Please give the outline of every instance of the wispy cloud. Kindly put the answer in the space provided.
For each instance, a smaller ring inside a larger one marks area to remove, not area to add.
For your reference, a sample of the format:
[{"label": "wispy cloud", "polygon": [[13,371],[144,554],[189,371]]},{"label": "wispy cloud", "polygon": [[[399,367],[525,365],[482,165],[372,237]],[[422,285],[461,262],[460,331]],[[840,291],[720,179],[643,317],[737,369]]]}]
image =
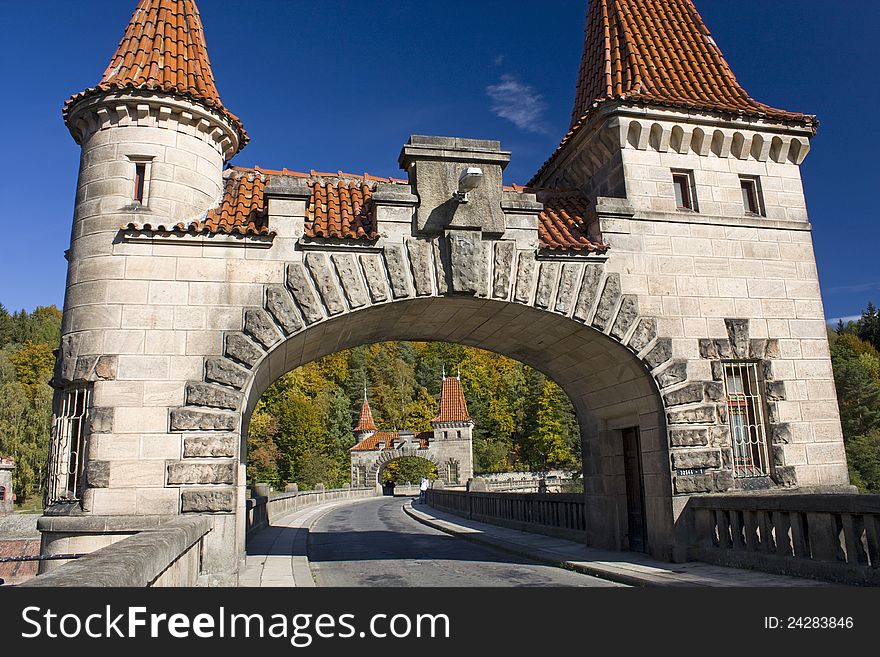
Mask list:
[{"label": "wispy cloud", "polygon": [[834,286],[825,288],[825,292],[832,292],[853,293],[875,291],[880,290],[880,281],[876,281],[872,282],[867,282],[858,284],[839,286]]},{"label": "wispy cloud", "polygon": [[839,322],[843,322],[845,324],[859,320],[861,317],[861,315],[855,315],[851,316],[847,316],[832,318],[826,318],[826,324],[836,326]]},{"label": "wispy cloud", "polygon": [[547,130],[542,121],[543,113],[548,108],[543,96],[532,87],[521,82],[514,75],[504,74],[497,83],[487,87],[486,92],[491,100],[491,110],[495,115],[510,121],[522,130],[537,133],[546,133]]}]

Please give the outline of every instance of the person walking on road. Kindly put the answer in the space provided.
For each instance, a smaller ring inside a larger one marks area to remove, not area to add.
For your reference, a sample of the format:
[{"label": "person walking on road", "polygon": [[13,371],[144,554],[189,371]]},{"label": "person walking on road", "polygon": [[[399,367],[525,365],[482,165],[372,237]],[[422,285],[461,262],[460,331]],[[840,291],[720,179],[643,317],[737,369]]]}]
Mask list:
[{"label": "person walking on road", "polygon": [[426,493],[428,489],[429,485],[429,481],[427,477],[422,477],[419,487],[419,503],[423,505],[426,501]]}]

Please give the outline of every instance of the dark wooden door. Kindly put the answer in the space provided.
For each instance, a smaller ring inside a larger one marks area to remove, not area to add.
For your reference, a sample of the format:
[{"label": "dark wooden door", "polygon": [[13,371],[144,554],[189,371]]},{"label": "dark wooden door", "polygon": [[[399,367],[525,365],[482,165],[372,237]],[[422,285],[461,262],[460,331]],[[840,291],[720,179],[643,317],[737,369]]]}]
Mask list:
[{"label": "dark wooden door", "polygon": [[646,517],[639,431],[638,427],[623,429],[624,472],[625,476],[629,543],[630,550],[646,553],[647,547]]}]

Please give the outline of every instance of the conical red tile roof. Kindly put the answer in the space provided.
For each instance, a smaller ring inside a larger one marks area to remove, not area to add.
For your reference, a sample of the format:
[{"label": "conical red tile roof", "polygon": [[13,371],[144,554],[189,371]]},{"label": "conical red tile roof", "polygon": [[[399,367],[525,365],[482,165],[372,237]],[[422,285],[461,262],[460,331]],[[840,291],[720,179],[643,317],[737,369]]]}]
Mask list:
[{"label": "conical red tile roof", "polygon": [[691,0],[590,0],[587,15],[584,46],[570,128],[557,150],[534,177],[531,184],[536,184],[544,171],[585,123],[598,102],[620,100],[685,109],[757,117],[817,126],[815,116],[773,108],[754,99],[742,88]]},{"label": "conical red tile roof", "polygon": [[354,432],[377,431],[377,427],[373,418],[368,401],[365,399],[362,406],[357,424],[356,425],[353,430]]},{"label": "conical red tile roof", "polygon": [[112,91],[143,90],[162,92],[196,101],[219,111],[229,119],[241,136],[241,147],[247,143],[248,137],[240,120],[223,106],[215,82],[208,54],[204,31],[199,12],[194,0],[139,0],[127,29],[99,84],[71,98],[65,106],[65,117],[72,105],[84,98],[97,93]]},{"label": "conical red tile roof", "polygon": [[436,417],[432,419],[432,423],[453,422],[470,422],[471,418],[468,411],[462,385],[459,379],[452,377],[447,377],[443,379],[440,398],[440,406],[439,413]]}]

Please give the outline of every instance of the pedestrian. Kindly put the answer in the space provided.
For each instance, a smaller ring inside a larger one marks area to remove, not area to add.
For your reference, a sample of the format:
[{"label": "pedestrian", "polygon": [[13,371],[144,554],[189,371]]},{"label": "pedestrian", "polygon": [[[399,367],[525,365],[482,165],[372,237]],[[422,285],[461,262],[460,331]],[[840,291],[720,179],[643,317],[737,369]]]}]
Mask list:
[{"label": "pedestrian", "polygon": [[419,487],[420,494],[419,495],[419,503],[423,505],[426,501],[426,493],[428,489],[429,485],[429,481],[427,477],[422,477]]}]

